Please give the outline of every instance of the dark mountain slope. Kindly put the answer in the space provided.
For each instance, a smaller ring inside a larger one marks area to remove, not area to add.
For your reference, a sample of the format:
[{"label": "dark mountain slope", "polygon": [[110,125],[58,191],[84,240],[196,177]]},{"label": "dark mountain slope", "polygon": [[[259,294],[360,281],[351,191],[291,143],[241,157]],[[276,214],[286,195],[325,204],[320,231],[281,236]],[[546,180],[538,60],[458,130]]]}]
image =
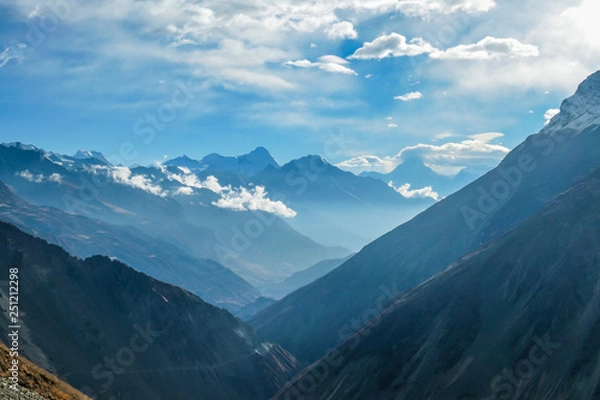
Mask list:
[{"label": "dark mountain slope", "polygon": [[18,198],[0,180],[0,219],[13,224],[25,231],[64,248],[74,256],[83,258],[98,254],[117,258],[138,270],[155,278],[184,288],[196,294],[211,303],[230,309],[236,309],[253,302],[258,296],[257,290],[230,270],[213,261],[196,259],[174,246],[159,239],[154,239],[131,227],[119,226],[67,213],[54,208],[34,206]]},{"label": "dark mountain slope", "polygon": [[[19,268],[21,343],[23,355],[79,389],[102,399],[114,397],[134,400],[185,399],[267,399],[295,373],[295,358],[278,346],[262,342],[248,326],[225,311],[210,305],[183,289],[157,281],[118,262],[97,256],[83,260],[73,258],[60,248],[28,235],[11,225],[0,223],[0,267],[4,274],[11,267]],[[7,338],[7,312],[2,308],[0,318],[1,338]],[[1,287],[0,294],[6,298],[6,287]]]},{"label": "dark mountain slope", "polygon": [[296,290],[313,282],[339,266],[350,258],[352,255],[342,259],[329,259],[321,261],[304,270],[298,272],[285,279],[285,280],[263,290],[263,294],[279,299]]},{"label": "dark mountain slope", "polygon": [[376,319],[347,341],[331,355],[305,371],[276,398],[296,398],[301,393],[305,399],[424,399],[439,400],[462,399],[592,400],[600,398],[600,168],[587,179],[565,192],[538,213],[501,238],[467,255],[443,272],[400,297]]},{"label": "dark mountain slope", "polygon": [[411,289],[437,273],[466,253],[504,234],[537,211],[546,203],[581,179],[600,163],[600,72],[596,72],[580,85],[575,95],[563,102],[560,113],[539,134],[531,136],[508,155],[498,167],[471,184],[370,244],[344,264],[319,280],[297,291],[262,311],[250,320],[260,333],[290,350],[302,361],[313,361],[324,355],[327,349],[334,347],[372,317],[370,310],[381,309],[381,298]]}]

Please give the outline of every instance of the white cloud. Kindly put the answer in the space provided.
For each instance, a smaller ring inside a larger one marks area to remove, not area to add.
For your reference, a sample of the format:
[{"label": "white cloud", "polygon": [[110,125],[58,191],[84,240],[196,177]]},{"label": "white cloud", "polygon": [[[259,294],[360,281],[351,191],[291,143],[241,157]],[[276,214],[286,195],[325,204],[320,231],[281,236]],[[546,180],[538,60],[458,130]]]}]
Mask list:
[{"label": "white cloud", "polygon": [[430,58],[439,59],[476,60],[486,60],[506,57],[510,58],[537,57],[540,53],[538,47],[528,44],[524,44],[513,38],[497,38],[488,36],[474,44],[460,45],[441,51],[437,51],[430,54]]},{"label": "white cloud", "polygon": [[380,36],[371,42],[365,42],[362,47],[356,50],[352,55],[347,58],[352,59],[360,59],[364,60],[373,59],[382,59],[387,57],[416,56],[437,51],[438,50],[422,38],[414,38],[408,41],[406,37],[397,33],[390,33],[392,34]]},{"label": "white cloud", "polygon": [[495,132],[491,132],[471,136],[462,142],[450,142],[438,145],[420,143],[413,146],[407,146],[395,155],[382,157],[371,155],[358,156],[336,164],[339,168],[358,173],[365,171],[374,171],[384,173],[389,173],[409,157],[418,157],[428,165],[434,165],[439,172],[451,174],[458,169],[466,167],[493,167],[506,156],[510,150],[502,145],[489,142],[504,135]]},{"label": "white cloud", "polygon": [[292,218],[297,215],[296,211],[288,207],[282,201],[274,201],[266,197],[267,193],[263,186],[257,186],[249,190],[242,187],[236,190],[232,190],[222,193],[222,198],[212,203],[217,207],[229,209],[236,211],[263,211],[287,218]]},{"label": "white cloud", "polygon": [[52,173],[48,178],[49,181],[55,182],[61,184],[63,179],[63,176],[57,173]]},{"label": "white cloud", "polygon": [[435,192],[431,186],[427,186],[423,188],[419,189],[412,190],[410,189],[411,185],[407,183],[397,188],[394,185],[392,181],[387,184],[399,193],[406,198],[431,198],[436,201],[440,199],[439,193]]},{"label": "white cloud", "polygon": [[549,109],[545,112],[544,117],[545,121],[545,125],[549,124],[552,118],[558,114],[560,113],[560,109]]},{"label": "white cloud", "polygon": [[408,16],[415,17],[429,18],[433,15],[448,14],[459,12],[464,12],[470,14],[487,12],[496,6],[495,0],[398,0],[397,6],[397,10]]},{"label": "white cloud", "polygon": [[398,125],[394,123],[391,123],[387,125],[389,128],[397,128],[398,126]]},{"label": "white cloud", "polygon": [[331,55],[327,55],[319,58],[319,62],[312,62],[308,60],[304,59],[305,60],[289,61],[285,62],[284,65],[289,66],[300,68],[317,68],[327,72],[344,74],[349,75],[358,75],[355,71],[342,64],[348,64],[347,60],[344,60],[339,57]]},{"label": "white cloud", "polygon": [[164,192],[160,186],[152,184],[151,180],[143,175],[132,175],[131,170],[127,167],[120,167],[101,167],[97,169],[106,169],[111,177],[115,180],[115,182],[120,184],[130,186],[160,197],[166,197],[167,194]]},{"label": "white cloud", "polygon": [[296,211],[288,207],[282,202],[269,199],[263,186],[259,186],[249,189],[242,187],[234,188],[230,185],[222,186],[216,177],[212,176],[208,176],[203,182],[195,174],[188,173],[188,169],[180,168],[184,175],[171,173],[164,167],[160,166],[162,172],[166,175],[169,180],[176,181],[184,185],[176,190],[174,195],[189,195],[193,194],[193,188],[209,190],[216,194],[220,195],[221,198],[211,203],[220,208],[230,209],[236,211],[262,211],[280,216],[286,218],[292,218],[297,215]]},{"label": "white cloud", "polygon": [[394,100],[397,100],[405,102],[422,99],[424,95],[420,92],[416,91],[417,92],[411,92],[404,95],[396,96],[395,95]]},{"label": "white cloud", "polygon": [[46,177],[42,174],[33,175],[30,171],[26,169],[26,170],[16,173],[15,175],[34,183],[50,182],[54,182],[60,184],[62,184],[63,176],[57,173],[54,173]]},{"label": "white cloud", "polygon": [[194,191],[192,187],[184,186],[181,187],[180,187],[172,194],[177,195],[191,195],[195,192]]},{"label": "white cloud", "polygon": [[26,169],[26,170],[16,173],[16,175],[31,182],[40,183],[44,181],[44,176],[43,174],[33,175],[30,171]]},{"label": "white cloud", "polygon": [[438,141],[448,139],[456,136],[455,134],[448,132],[444,132],[439,134],[438,134],[433,137],[432,141]]},{"label": "white cloud", "polygon": [[354,25],[350,22],[344,21],[342,22],[336,23],[330,27],[325,30],[328,38],[333,40],[346,39],[356,39],[358,36],[358,34],[354,28]]},{"label": "white cloud", "polygon": [[485,63],[442,63],[429,65],[426,72],[428,76],[444,76],[451,84],[451,90],[456,94],[474,94],[479,97],[494,98],[499,94],[511,96],[533,90],[562,98],[572,94],[574,88],[590,74],[597,70],[600,63],[600,25],[597,21],[597,17],[600,13],[600,3],[596,0],[578,0],[555,2],[550,2],[539,0],[529,0],[527,13],[519,12],[522,7],[520,3],[507,3],[497,10],[493,19],[486,23],[486,32],[507,32],[506,27],[512,32],[517,32],[524,42],[534,44],[539,48],[539,57],[500,57]]},{"label": "white cloud", "polygon": [[381,158],[373,155],[364,155],[362,156],[357,156],[339,163],[335,165],[341,169],[350,170],[356,172],[368,171],[389,172],[394,168],[392,157]]},{"label": "white cloud", "polygon": [[502,133],[498,132],[484,132],[486,133],[474,134],[469,136],[470,139],[484,143],[488,143],[495,139],[497,139],[506,136]]},{"label": "white cloud", "polygon": [[[185,187],[200,189],[206,189],[218,194],[219,194],[227,190],[231,190],[231,186],[221,186],[217,178],[213,176],[209,176],[203,181],[200,180],[197,175],[191,173],[190,169],[183,167],[177,167],[184,173],[183,175],[170,173],[167,169],[160,165],[162,172],[166,175],[169,180],[178,182]],[[189,191],[185,189],[184,194]]]},{"label": "white cloud", "polygon": [[350,63],[349,62],[343,58],[333,55],[325,55],[320,57],[319,56],[319,61],[325,63],[330,63],[342,65],[346,65]]}]

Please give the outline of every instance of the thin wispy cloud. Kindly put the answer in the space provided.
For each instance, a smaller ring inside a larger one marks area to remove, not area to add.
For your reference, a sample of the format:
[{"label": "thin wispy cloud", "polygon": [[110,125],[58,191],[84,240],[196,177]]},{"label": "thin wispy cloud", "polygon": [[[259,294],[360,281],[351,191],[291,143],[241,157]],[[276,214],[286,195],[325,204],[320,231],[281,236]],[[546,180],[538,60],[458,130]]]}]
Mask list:
[{"label": "thin wispy cloud", "polygon": [[524,44],[513,38],[496,38],[489,36],[474,44],[456,46],[443,51],[431,52],[430,57],[435,59],[472,60],[486,60],[504,57],[512,58],[529,57],[535,57],[539,56],[539,50],[536,46],[528,44]]},{"label": "thin wispy cloud", "polygon": [[304,60],[288,61],[284,63],[285,66],[301,68],[316,68],[327,72],[343,74],[348,75],[358,75],[355,71],[348,67],[343,64],[348,64],[348,62],[336,56],[327,55],[329,56],[323,56],[319,58],[319,61],[315,62],[310,61],[305,59]]},{"label": "thin wispy cloud", "polygon": [[419,100],[423,98],[423,94],[421,92],[415,91],[417,92],[411,92],[403,95],[395,96],[394,99],[399,101],[406,102],[417,100]]}]

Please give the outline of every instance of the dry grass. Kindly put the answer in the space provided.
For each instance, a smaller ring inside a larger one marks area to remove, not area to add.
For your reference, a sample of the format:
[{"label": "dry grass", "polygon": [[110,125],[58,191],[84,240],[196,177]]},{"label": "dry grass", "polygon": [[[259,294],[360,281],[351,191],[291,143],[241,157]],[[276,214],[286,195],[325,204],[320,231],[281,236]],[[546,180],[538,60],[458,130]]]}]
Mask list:
[{"label": "dry grass", "polygon": [[[32,363],[23,357],[19,357],[19,365],[20,369],[19,382],[20,385],[37,393],[50,400],[91,400],[91,399],[51,374]],[[9,354],[9,350],[4,344],[0,343],[0,377],[8,378],[9,374],[8,369],[11,365],[12,359]]]}]

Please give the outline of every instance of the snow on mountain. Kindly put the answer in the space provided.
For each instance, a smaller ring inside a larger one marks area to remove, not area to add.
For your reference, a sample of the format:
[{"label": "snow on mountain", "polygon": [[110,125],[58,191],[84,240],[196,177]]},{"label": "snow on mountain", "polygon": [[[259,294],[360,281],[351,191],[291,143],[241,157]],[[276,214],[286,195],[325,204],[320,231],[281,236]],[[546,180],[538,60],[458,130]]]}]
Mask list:
[{"label": "snow on mountain", "polygon": [[210,154],[206,156],[199,161],[191,158],[185,155],[165,162],[164,165],[171,166],[185,167],[196,173],[205,171],[216,172],[230,172],[244,175],[250,177],[262,171],[269,166],[279,168],[279,164],[264,147],[259,147],[247,154],[239,156],[225,156],[215,153]]},{"label": "snow on mountain", "polygon": [[86,151],[78,150],[76,154],[73,157],[74,159],[81,160],[96,159],[100,161],[105,164],[109,165],[111,164],[108,160],[101,152],[96,151],[84,150]]},{"label": "snow on mountain", "polygon": [[552,136],[554,132],[560,129],[571,129],[579,131],[593,125],[600,125],[600,71],[597,71],[580,84],[575,94],[562,102],[559,113],[553,117],[548,125],[541,132]]}]

